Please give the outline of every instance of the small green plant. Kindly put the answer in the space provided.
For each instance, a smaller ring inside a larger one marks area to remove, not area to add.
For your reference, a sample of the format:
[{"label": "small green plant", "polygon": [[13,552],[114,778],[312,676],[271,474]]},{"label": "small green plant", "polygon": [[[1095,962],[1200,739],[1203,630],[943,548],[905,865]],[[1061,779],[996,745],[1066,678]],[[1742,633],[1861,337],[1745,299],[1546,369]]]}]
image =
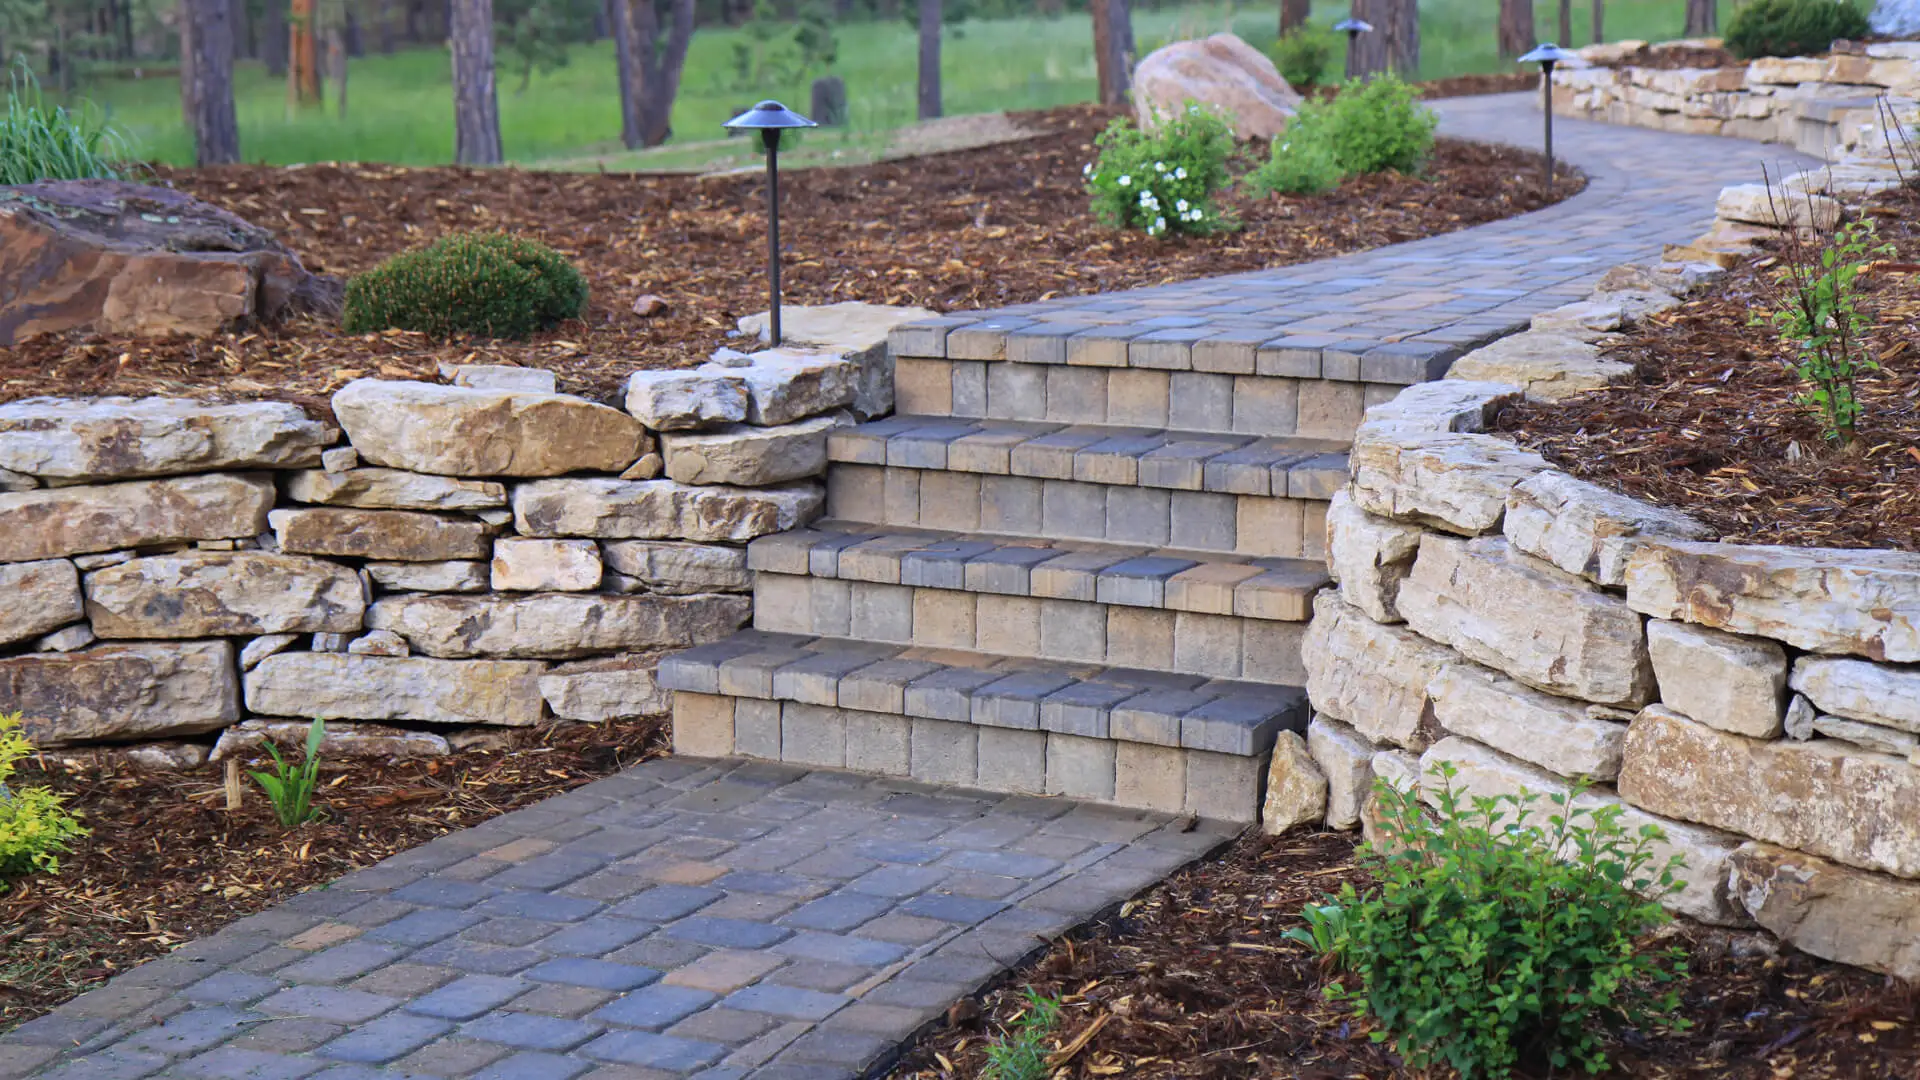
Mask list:
[{"label": "small green plant", "polygon": [[17,185],[42,181],[97,178],[120,179],[126,175],[127,146],[120,134],[108,127],[99,112],[90,105],[78,112],[44,102],[35,74],[22,57],[13,68],[4,114],[0,114],[0,185]]},{"label": "small green plant", "polygon": [[403,253],[350,280],[345,292],[344,327],[348,333],[364,333],[396,328],[447,338],[458,334],[519,339],[580,315],[586,303],[588,287],[583,277],[558,251],[535,241],[493,231],[452,234],[420,249]]},{"label": "small green plant", "polygon": [[1728,25],[1723,44],[1737,59],[1748,60],[1760,57],[1782,57],[1825,53],[1836,39],[1858,39],[1870,33],[1867,16],[1849,0],[1750,0],[1737,8]]},{"label": "small green plant", "polygon": [[1336,188],[1346,176],[1324,141],[1291,129],[1272,141],[1269,160],[1245,177],[1244,183],[1259,194],[1315,195]]},{"label": "small green plant", "polygon": [[1347,176],[1392,170],[1410,174],[1420,171],[1431,151],[1438,117],[1417,101],[1413,88],[1388,72],[1367,81],[1349,80],[1329,102],[1303,102],[1288,129],[1272,141],[1269,159],[1245,179],[1249,187],[1261,193],[1314,194],[1333,189]]},{"label": "small green plant", "polygon": [[1154,237],[1170,232],[1203,235],[1234,226],[1215,206],[1215,197],[1228,183],[1228,161],[1235,147],[1230,126],[1220,115],[1191,103],[1177,116],[1163,117],[1153,132],[1142,131],[1125,118],[1117,118],[1096,140],[1098,159],[1084,168],[1086,184],[1096,218],[1110,227],[1137,228]]},{"label": "small green plant", "polygon": [[981,1074],[981,1080],[1044,1080],[1049,1074],[1046,1040],[1058,1026],[1060,1015],[1058,1002],[1029,988],[1025,990],[1026,1008],[1014,1025],[986,1047],[987,1065]]},{"label": "small green plant", "polygon": [[274,763],[273,771],[249,770],[249,774],[265,792],[280,824],[285,828],[292,829],[320,817],[322,812],[311,802],[318,783],[319,751],[325,736],[324,722],[317,717],[311,723],[305,740],[304,759],[298,767],[291,766],[270,739],[265,745]]},{"label": "small green plant", "polygon": [[1553,797],[1543,819],[1535,795],[1464,798],[1453,790],[1454,768],[1444,763],[1433,770],[1433,814],[1426,814],[1419,794],[1377,782],[1382,837],[1362,855],[1378,884],[1362,896],[1349,884],[1326,904],[1306,910],[1307,926],[1288,932],[1359,982],[1354,990],[1337,981],[1326,992],[1379,1022],[1375,1041],[1389,1041],[1417,1068],[1448,1065],[1466,1079],[1507,1076],[1522,1060],[1592,1070],[1604,1068],[1603,1024],[1647,1025],[1677,1009],[1677,994],[1663,987],[1684,971],[1680,950],[1648,948],[1642,938],[1668,919],[1657,900],[1677,889],[1678,856],[1658,866],[1653,846],[1664,838],[1651,824],[1631,832],[1621,823],[1621,805],[1591,805],[1582,786]]},{"label": "small green plant", "polygon": [[1282,77],[1296,90],[1317,86],[1324,76],[1331,53],[1330,41],[1325,34],[1314,32],[1305,26],[1290,31],[1277,39],[1271,51],[1271,56]]},{"label": "small green plant", "polygon": [[5,879],[36,871],[58,872],[58,854],[71,850],[71,842],[90,833],[63,805],[66,797],[43,787],[12,787],[8,785],[18,762],[35,752],[22,730],[22,717],[17,714],[0,715],[0,891],[5,889]]},{"label": "small green plant", "polygon": [[[1852,443],[1862,411],[1857,392],[1858,379],[1881,368],[1862,338],[1867,320],[1860,311],[1859,277],[1875,258],[1893,253],[1892,244],[1878,244],[1874,222],[1865,219],[1842,226],[1837,232],[1810,239],[1791,229],[1785,239],[1780,268],[1772,280],[1772,312],[1754,317],[1756,322],[1769,323],[1796,354],[1790,366],[1807,387],[1793,399],[1819,416],[1825,438],[1844,447]],[[1772,208],[1778,220],[1791,220],[1787,207]]]}]

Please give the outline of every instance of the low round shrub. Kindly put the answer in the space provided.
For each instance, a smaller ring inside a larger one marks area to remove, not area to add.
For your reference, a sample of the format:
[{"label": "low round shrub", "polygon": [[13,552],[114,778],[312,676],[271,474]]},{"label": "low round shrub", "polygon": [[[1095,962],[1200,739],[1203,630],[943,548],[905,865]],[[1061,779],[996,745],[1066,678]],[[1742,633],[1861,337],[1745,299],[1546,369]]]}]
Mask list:
[{"label": "low round shrub", "polygon": [[1305,102],[1287,134],[1290,142],[1319,140],[1344,172],[1354,175],[1393,170],[1405,173],[1419,172],[1431,151],[1438,120],[1435,113],[1417,101],[1415,89],[1391,73],[1382,73],[1369,80],[1349,80],[1330,102]]},{"label": "low round shrub", "polygon": [[1738,9],[1730,21],[1724,39],[1724,46],[1738,59],[1807,55],[1825,53],[1836,39],[1859,39],[1869,33],[1868,16],[1848,0],[1750,0]]},{"label": "low round shrub", "polygon": [[413,330],[440,337],[462,335],[518,339],[582,314],[589,290],[583,277],[558,251],[538,242],[494,231],[452,234],[422,248],[398,255],[349,281],[345,292],[344,329],[351,334],[393,329]]},{"label": "low round shrub", "polygon": [[1290,31],[1276,40],[1270,54],[1281,76],[1296,90],[1318,85],[1324,76],[1331,53],[1331,46],[1327,35],[1302,27]]},{"label": "low round shrub", "polygon": [[1231,128],[1219,114],[1190,103],[1180,115],[1165,118],[1153,132],[1143,131],[1119,117],[1097,138],[1098,160],[1085,168],[1087,188],[1095,217],[1110,227],[1139,229],[1154,237],[1173,232],[1202,235],[1235,226],[1214,206],[1214,197],[1229,184],[1228,162],[1235,149]]}]

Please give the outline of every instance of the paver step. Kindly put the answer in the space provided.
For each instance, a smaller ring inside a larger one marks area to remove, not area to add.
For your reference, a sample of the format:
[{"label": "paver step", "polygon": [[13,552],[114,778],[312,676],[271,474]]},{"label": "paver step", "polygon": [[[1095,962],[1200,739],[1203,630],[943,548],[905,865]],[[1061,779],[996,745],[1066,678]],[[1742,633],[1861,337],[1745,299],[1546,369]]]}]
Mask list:
[{"label": "paver step", "polygon": [[1305,692],[1297,687],[957,651],[911,648],[754,630],[668,657],[659,668],[660,685],[675,691],[675,752],[699,756],[736,755],[1010,792],[1057,795],[1244,822],[1257,817],[1266,757],[1279,730],[1303,731],[1308,716]]}]

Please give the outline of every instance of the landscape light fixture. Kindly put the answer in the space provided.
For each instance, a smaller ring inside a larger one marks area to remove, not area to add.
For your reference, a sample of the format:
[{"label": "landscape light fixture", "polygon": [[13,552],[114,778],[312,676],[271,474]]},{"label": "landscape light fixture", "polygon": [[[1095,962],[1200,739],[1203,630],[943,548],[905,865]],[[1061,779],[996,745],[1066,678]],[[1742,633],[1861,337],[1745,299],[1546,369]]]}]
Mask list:
[{"label": "landscape light fixture", "polygon": [[1551,198],[1553,187],[1553,120],[1551,78],[1554,67],[1558,64],[1576,60],[1577,56],[1573,51],[1563,49],[1548,41],[1516,59],[1518,63],[1539,63],[1542,71],[1542,89],[1544,124],[1545,168],[1545,189],[1547,196]]},{"label": "landscape light fixture", "polygon": [[777,347],[782,341],[781,318],[780,254],[778,215],[779,204],[777,154],[783,129],[814,128],[817,123],[792,111],[777,101],[765,100],[725,123],[725,129],[759,131],[766,151],[767,173],[767,206],[769,238],[769,291],[770,305],[769,324],[770,344]]},{"label": "landscape light fixture", "polygon": [[1351,16],[1336,24],[1332,29],[1345,32],[1348,38],[1345,73],[1348,78],[1354,78],[1358,35],[1370,32],[1375,28],[1365,21]]}]

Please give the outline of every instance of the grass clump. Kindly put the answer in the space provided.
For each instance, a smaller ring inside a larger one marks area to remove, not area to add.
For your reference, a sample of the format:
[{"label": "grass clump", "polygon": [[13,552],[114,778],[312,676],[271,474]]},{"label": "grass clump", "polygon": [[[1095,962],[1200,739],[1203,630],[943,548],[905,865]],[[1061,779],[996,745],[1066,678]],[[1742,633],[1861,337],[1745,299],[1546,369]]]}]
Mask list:
[{"label": "grass clump", "polygon": [[1581,788],[1552,797],[1544,811],[1535,795],[1464,798],[1453,790],[1454,769],[1445,763],[1432,771],[1441,783],[1425,787],[1435,804],[1430,817],[1417,793],[1378,783],[1382,841],[1363,855],[1378,884],[1362,896],[1349,884],[1326,905],[1306,911],[1308,925],[1287,935],[1318,950],[1358,985],[1335,982],[1327,993],[1380,1023],[1373,1039],[1388,1041],[1417,1068],[1448,1066],[1465,1079],[1506,1076],[1523,1063],[1560,1070],[1605,1068],[1603,1037],[1608,1025],[1644,1026],[1660,1021],[1679,1007],[1669,984],[1685,971],[1680,950],[1644,948],[1643,936],[1668,920],[1657,899],[1678,890],[1679,856],[1661,865],[1654,852],[1662,833],[1651,824],[1632,831],[1621,823],[1622,805],[1594,805]]},{"label": "grass clump", "polygon": [[1248,176],[1247,184],[1262,193],[1312,194],[1331,189],[1347,176],[1392,170],[1408,174],[1420,172],[1432,151],[1438,116],[1417,101],[1413,87],[1388,72],[1367,80],[1349,80],[1329,102],[1303,102],[1288,129],[1272,141],[1270,160]]},{"label": "grass clump", "polygon": [[127,173],[122,163],[128,156],[125,142],[91,105],[77,111],[45,102],[33,71],[21,59],[13,70],[4,113],[0,113],[0,185],[17,185],[49,180],[94,179],[122,179]]},{"label": "grass clump", "polygon": [[37,871],[58,872],[58,854],[69,851],[72,842],[90,833],[64,806],[65,797],[46,788],[32,787],[13,788],[8,785],[18,762],[35,752],[23,732],[20,714],[0,715],[0,890],[5,890],[5,879]]},{"label": "grass clump", "polygon": [[1028,987],[1025,993],[1026,1005],[1023,1013],[1014,1024],[986,1047],[987,1066],[981,1072],[981,1080],[1044,1080],[1050,1073],[1046,1041],[1058,1026],[1060,1018],[1059,1002]]},{"label": "grass clump", "polygon": [[1739,60],[1825,53],[1835,39],[1860,39],[1869,33],[1868,16],[1848,0],[1750,0],[1737,9],[1727,28],[1723,45]]},{"label": "grass clump", "polygon": [[413,330],[439,337],[460,335],[520,339],[582,314],[589,290],[583,277],[558,251],[538,242],[497,232],[472,232],[449,235],[425,247],[396,256],[350,281],[345,292],[344,329],[351,334],[393,329]]},{"label": "grass clump", "polygon": [[322,816],[322,811],[313,804],[313,796],[318,786],[318,772],[321,762],[320,749],[325,737],[324,721],[317,717],[310,724],[305,742],[303,762],[298,766],[291,765],[272,741],[268,740],[265,747],[273,762],[272,771],[249,770],[249,774],[267,795],[277,819],[283,828],[292,829]]},{"label": "grass clump", "polygon": [[1084,170],[1093,213],[1106,226],[1141,230],[1152,236],[1176,233],[1203,235],[1234,226],[1215,206],[1214,199],[1229,183],[1228,162],[1234,151],[1234,138],[1226,119],[1191,102],[1176,116],[1164,117],[1153,131],[1142,131],[1126,118],[1118,118],[1097,138],[1098,158]]}]

